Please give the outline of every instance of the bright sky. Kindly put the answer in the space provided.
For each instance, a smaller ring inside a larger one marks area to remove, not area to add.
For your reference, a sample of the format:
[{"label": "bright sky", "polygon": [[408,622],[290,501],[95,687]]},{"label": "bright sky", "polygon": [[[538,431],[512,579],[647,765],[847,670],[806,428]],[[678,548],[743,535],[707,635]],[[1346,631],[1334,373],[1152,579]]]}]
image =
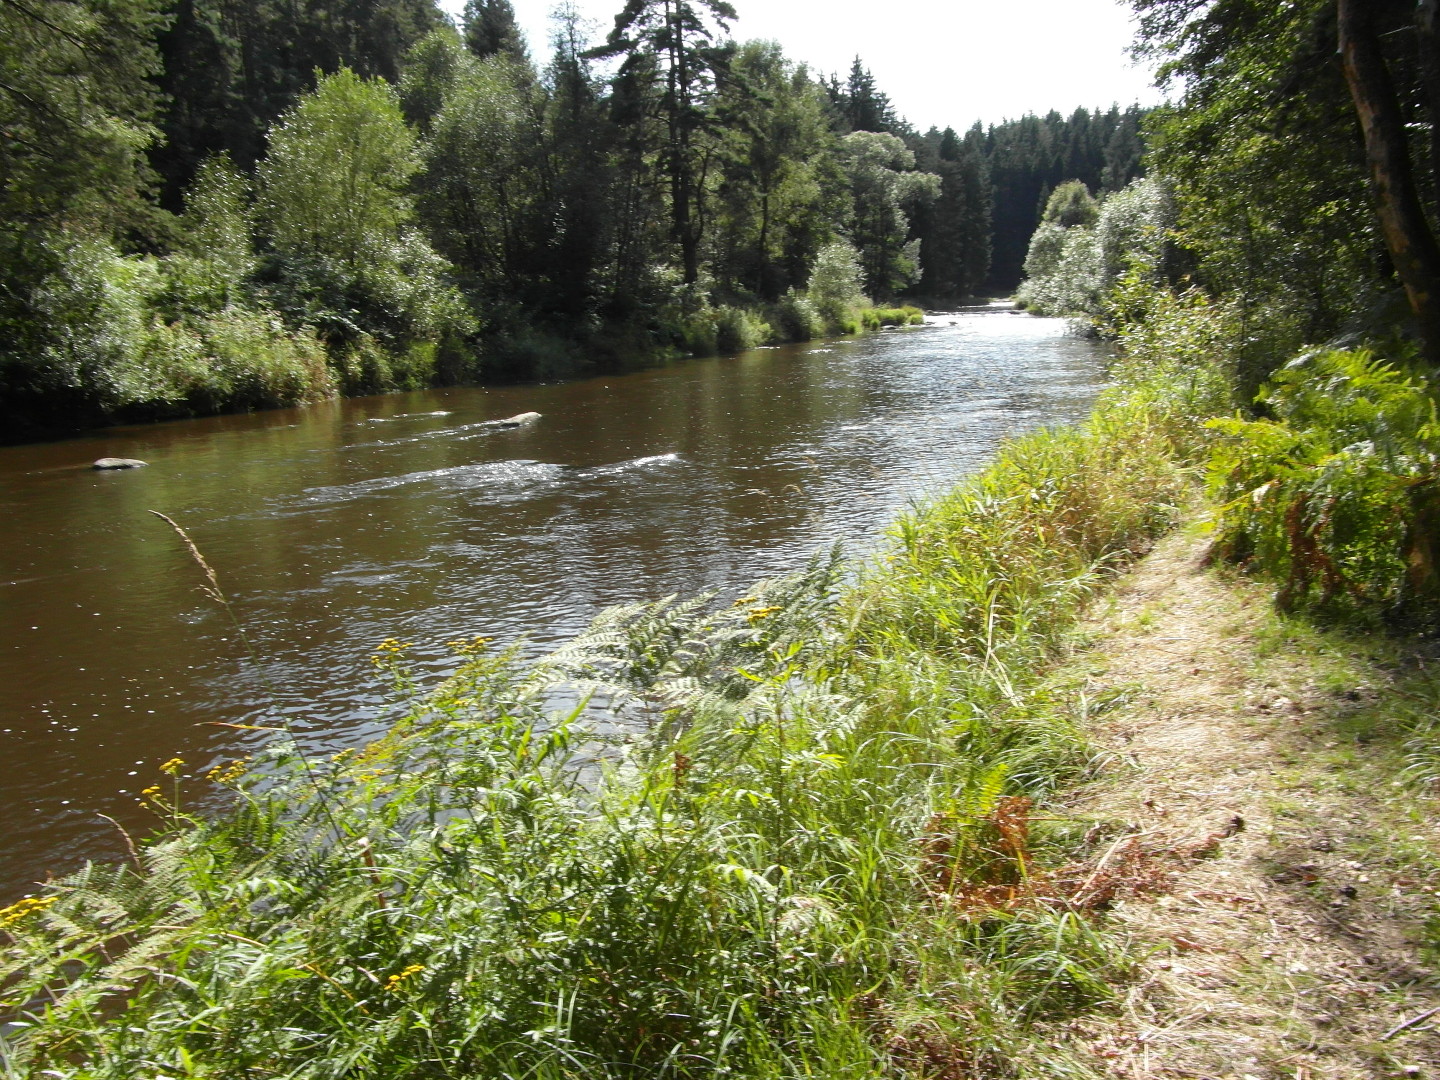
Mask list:
[{"label": "bright sky", "polygon": [[[809,65],[816,73],[838,72],[843,78],[857,53],[900,114],[918,128],[952,126],[961,131],[978,119],[987,124],[1054,109],[1066,114],[1078,107],[1157,103],[1149,71],[1133,66],[1127,54],[1133,31],[1128,6],[1118,0],[907,0],[901,3],[862,3],[857,0],[732,0],[740,18],[730,27],[737,41],[757,38],[778,40],[789,58]],[[530,40],[532,57],[542,64],[549,58],[551,0],[511,0],[520,23]],[[574,0],[582,15],[594,23],[593,39],[598,42],[609,30],[624,0]],[[457,13],[464,0],[442,0]]]}]

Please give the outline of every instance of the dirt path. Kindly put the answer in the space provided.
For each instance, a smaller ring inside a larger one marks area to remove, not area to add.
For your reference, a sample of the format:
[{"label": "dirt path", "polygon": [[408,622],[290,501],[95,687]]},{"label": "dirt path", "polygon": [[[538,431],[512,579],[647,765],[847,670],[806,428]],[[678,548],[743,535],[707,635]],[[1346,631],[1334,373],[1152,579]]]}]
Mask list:
[{"label": "dirt path", "polygon": [[1258,586],[1226,581],[1200,568],[1202,542],[1178,535],[1167,541],[1126,579],[1093,629],[1097,644],[1079,660],[1091,697],[1111,705],[1093,720],[1096,740],[1113,755],[1099,779],[1075,795],[1069,809],[1099,821],[1121,822],[1158,861],[1172,860],[1173,876],[1161,892],[1118,902],[1109,918],[1142,959],[1115,1015],[1074,1025],[1069,1035],[1103,1075],[1133,1078],[1185,1077],[1246,1080],[1440,1076],[1440,1015],[1392,1030],[1440,1005],[1435,969],[1440,933],[1435,887],[1440,886],[1440,835],[1432,803],[1395,782],[1403,763],[1383,707],[1392,677],[1365,657],[1273,618]]}]

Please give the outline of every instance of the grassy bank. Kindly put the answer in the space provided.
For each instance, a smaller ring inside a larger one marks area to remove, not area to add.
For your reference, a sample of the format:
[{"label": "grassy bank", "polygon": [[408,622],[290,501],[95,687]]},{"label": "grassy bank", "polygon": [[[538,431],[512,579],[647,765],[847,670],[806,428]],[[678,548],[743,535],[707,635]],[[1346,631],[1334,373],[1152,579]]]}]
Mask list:
[{"label": "grassy bank", "polygon": [[[7,1067],[12,1075],[562,1076],[715,1075],[1066,1074],[1035,1025],[1106,1001],[1125,962],[1086,915],[1115,892],[1103,864],[1060,872],[1080,842],[1067,822],[1031,818],[1029,802],[1086,773],[1092,755],[1073,709],[1038,680],[1090,596],[1169,525],[1189,496],[1196,421],[1224,400],[1221,374],[1160,364],[1124,370],[1088,425],[1013,442],[988,472],[899,521],[885,556],[865,568],[821,559],[805,574],[761,587],[732,609],[674,601],[610,612],[584,637],[536,664],[465,641],[461,673],[432,693],[412,689],[401,642],[385,643],[375,660],[412,704],[390,735],[361,752],[324,760],[300,754],[283,731],[266,757],[192,777],[179,761],[144,795],[166,826],[128,865],[92,868],[6,910]],[[190,816],[196,784],[230,788],[234,812],[213,821]],[[589,708],[553,715],[556,687],[590,693]],[[638,735],[597,751],[616,718]]]}]

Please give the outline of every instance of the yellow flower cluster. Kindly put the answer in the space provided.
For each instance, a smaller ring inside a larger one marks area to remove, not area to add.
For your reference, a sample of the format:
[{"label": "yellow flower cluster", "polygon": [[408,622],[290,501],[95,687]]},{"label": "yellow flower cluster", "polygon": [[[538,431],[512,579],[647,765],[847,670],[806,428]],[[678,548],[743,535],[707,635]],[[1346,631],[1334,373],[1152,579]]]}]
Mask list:
[{"label": "yellow flower cluster", "polygon": [[447,644],[450,649],[461,655],[477,655],[484,652],[493,638],[481,635],[476,635],[471,639],[459,638],[451,640]]},{"label": "yellow flower cluster", "polygon": [[178,775],[179,771],[186,763],[178,757],[174,757],[160,766],[161,771],[173,777]]},{"label": "yellow flower cluster", "polygon": [[390,975],[385,984],[384,990],[391,992],[396,992],[405,980],[425,970],[423,965],[413,964],[404,968],[401,972]]},{"label": "yellow flower cluster", "polygon": [[143,807],[147,806],[152,802],[158,804],[164,804],[163,794],[161,788],[158,784],[149,786],[140,792],[140,797],[137,804]]},{"label": "yellow flower cluster", "polygon": [[752,624],[756,623],[782,610],[781,606],[775,605],[751,608],[747,613],[747,620]]},{"label": "yellow flower cluster", "polygon": [[53,896],[44,898],[27,897],[5,908],[0,908],[0,928],[6,929],[18,923],[31,914],[44,909],[55,902],[59,898]]},{"label": "yellow flower cluster", "polygon": [[252,759],[249,754],[237,759],[228,765],[216,765],[207,772],[207,779],[215,783],[225,785],[232,784],[245,774]]},{"label": "yellow flower cluster", "polygon": [[406,651],[413,646],[413,642],[402,642],[396,638],[392,637],[384,640],[376,646],[371,660],[372,664],[378,667],[384,666],[401,658]]}]

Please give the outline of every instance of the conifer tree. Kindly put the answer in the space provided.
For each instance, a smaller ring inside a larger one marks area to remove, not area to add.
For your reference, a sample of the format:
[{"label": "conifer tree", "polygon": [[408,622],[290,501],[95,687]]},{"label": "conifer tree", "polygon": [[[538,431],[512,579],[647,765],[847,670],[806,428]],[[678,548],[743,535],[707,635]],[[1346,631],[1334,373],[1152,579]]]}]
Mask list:
[{"label": "conifer tree", "polygon": [[654,103],[649,107],[661,124],[660,168],[668,188],[671,237],[680,246],[684,282],[689,286],[699,279],[700,243],[704,233],[708,148],[701,145],[716,126],[711,107],[717,81],[727,74],[733,47],[725,38],[727,24],[737,18],[733,6],[723,0],[628,0],[605,44],[591,55],[599,57],[624,56],[617,80],[628,82],[632,96],[645,92]]},{"label": "conifer tree", "polygon": [[465,45],[478,59],[504,52],[518,60],[528,60],[528,54],[511,3],[507,0],[467,0],[461,20]]}]

